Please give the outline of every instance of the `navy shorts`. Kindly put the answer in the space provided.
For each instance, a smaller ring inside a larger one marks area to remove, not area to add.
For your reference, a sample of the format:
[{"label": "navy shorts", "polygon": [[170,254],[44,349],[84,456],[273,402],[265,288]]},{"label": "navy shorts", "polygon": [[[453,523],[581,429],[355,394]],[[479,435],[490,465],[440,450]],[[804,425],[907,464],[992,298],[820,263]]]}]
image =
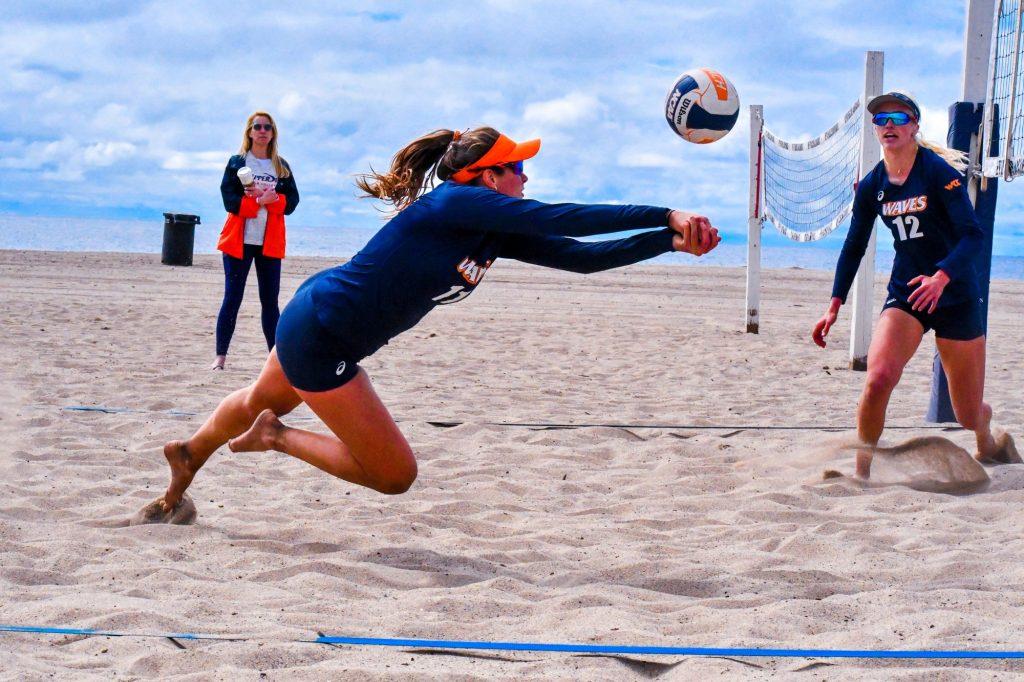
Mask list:
[{"label": "navy shorts", "polygon": [[319,322],[308,288],[301,288],[282,313],[277,326],[276,339],[277,355],[288,381],[297,389],[310,392],[321,392],[340,387],[355,377],[359,369],[357,362],[335,337]]},{"label": "navy shorts", "polygon": [[934,328],[936,338],[955,340],[972,340],[984,335],[981,303],[976,299],[970,299],[965,302],[938,308],[932,313],[912,309],[912,305],[906,301],[890,295],[883,307],[883,311],[892,308],[900,309],[917,319],[923,327],[925,333]]}]

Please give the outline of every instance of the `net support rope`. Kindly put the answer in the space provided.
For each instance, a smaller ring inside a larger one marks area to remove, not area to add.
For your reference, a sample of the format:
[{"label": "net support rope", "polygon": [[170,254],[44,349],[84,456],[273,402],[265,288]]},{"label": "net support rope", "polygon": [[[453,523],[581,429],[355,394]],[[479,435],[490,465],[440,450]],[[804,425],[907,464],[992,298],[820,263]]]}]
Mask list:
[{"label": "net support rope", "polygon": [[850,215],[859,168],[859,148],[862,128],[861,103],[858,99],[837,122],[822,134],[810,140],[799,142],[787,142],[766,128],[762,132],[762,178],[764,197],[761,219],[770,221],[781,234],[797,242],[817,241],[828,235]]}]

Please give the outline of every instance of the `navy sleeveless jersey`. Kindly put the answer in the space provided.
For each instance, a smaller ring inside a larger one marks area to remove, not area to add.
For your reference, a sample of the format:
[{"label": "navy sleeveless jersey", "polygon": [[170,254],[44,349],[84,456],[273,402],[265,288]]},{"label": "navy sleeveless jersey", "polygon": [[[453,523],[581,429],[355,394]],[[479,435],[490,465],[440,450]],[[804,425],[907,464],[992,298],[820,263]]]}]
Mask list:
[{"label": "navy sleeveless jersey", "polygon": [[963,176],[933,151],[919,146],[912,169],[903,185],[891,184],[882,160],[859,182],[854,202],[850,228],[838,261],[832,295],[845,301],[868,243],[875,217],[879,216],[894,238],[895,255],[888,291],[889,298],[906,301],[913,289],[906,283],[920,275],[932,276],[940,268],[951,278],[938,303],[939,308],[966,302],[979,297],[978,278],[971,259],[982,243],[983,234],[967,192]]},{"label": "navy sleeveless jersey", "polygon": [[632,264],[672,250],[672,229],[650,231],[622,239],[585,243],[568,237],[593,235],[637,228],[667,226],[668,209],[659,206],[551,204],[510,197],[483,187],[457,184],[449,181],[428,192],[389,221],[349,262],[316,274],[300,287],[300,291],[308,289],[319,321],[354,361],[367,356],[416,323],[435,306],[454,303],[470,295],[494,261],[503,256],[530,263],[578,272],[591,272]]}]

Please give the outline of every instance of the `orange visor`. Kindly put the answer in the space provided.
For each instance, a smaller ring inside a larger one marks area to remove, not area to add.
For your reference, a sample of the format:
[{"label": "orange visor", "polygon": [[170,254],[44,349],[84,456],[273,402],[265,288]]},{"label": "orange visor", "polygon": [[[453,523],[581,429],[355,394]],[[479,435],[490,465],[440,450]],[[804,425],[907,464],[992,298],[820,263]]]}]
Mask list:
[{"label": "orange visor", "polygon": [[468,183],[478,176],[486,169],[508,163],[525,160],[533,157],[538,153],[541,145],[541,139],[529,140],[521,143],[517,143],[504,135],[500,135],[492,146],[479,160],[451,175],[450,179],[460,183]]}]

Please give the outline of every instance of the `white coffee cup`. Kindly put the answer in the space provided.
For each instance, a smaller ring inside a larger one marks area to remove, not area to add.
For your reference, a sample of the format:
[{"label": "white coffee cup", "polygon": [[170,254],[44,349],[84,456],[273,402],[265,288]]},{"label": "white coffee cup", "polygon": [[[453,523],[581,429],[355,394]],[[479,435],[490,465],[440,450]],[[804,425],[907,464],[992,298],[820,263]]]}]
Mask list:
[{"label": "white coffee cup", "polygon": [[254,180],[253,172],[250,168],[246,167],[242,167],[237,171],[237,175],[243,186],[248,187],[253,184]]}]

